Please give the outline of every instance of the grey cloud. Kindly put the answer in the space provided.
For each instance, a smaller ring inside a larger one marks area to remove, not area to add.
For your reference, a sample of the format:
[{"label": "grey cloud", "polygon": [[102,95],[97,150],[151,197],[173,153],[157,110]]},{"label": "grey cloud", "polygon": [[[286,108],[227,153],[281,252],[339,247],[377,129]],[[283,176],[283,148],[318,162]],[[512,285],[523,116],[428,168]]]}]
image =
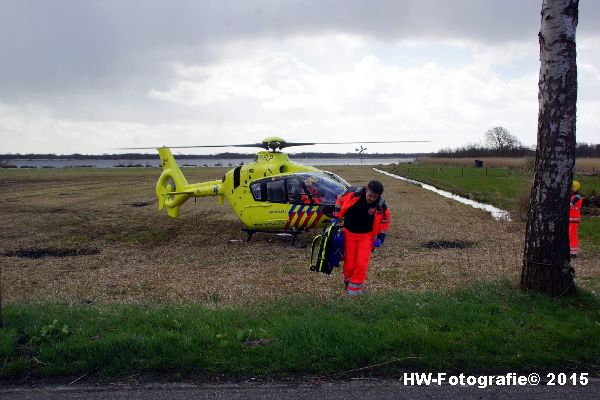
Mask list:
[{"label": "grey cloud", "polygon": [[[526,40],[534,40],[539,28],[540,1],[524,0],[495,1],[465,0],[376,1],[362,0],[292,0],[286,1],[268,0],[246,1],[237,0],[209,1],[62,0],[46,1],[20,0],[0,0],[0,47],[3,53],[0,65],[0,96],[49,92],[67,93],[71,90],[83,90],[94,87],[117,88],[126,80],[129,86],[167,73],[163,62],[168,60],[191,61],[207,61],[214,57],[219,43],[238,38],[280,37],[295,34],[316,34],[326,32],[355,33],[390,41],[416,38],[469,40],[485,43]],[[600,3],[586,1],[580,5],[580,34],[594,33],[600,25],[598,10]]]}]

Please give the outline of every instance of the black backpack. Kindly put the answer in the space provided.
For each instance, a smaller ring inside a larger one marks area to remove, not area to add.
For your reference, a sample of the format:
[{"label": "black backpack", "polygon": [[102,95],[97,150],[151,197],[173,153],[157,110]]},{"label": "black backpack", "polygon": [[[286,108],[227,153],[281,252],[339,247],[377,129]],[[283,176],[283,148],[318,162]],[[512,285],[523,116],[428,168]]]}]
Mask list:
[{"label": "black backpack", "polygon": [[[324,273],[326,274],[330,274],[334,267],[338,267],[343,257],[343,232],[341,227],[334,225],[329,225],[324,228],[322,233],[316,236],[313,240],[311,250],[311,259],[310,270]],[[315,250],[317,250],[316,255],[316,259],[315,256]]]}]

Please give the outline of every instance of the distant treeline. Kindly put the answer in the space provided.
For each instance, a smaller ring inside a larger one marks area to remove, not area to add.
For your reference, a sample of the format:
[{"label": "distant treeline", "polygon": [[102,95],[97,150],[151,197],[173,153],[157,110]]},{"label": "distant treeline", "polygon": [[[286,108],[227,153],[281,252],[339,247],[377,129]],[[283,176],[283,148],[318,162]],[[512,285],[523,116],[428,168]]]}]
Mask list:
[{"label": "distant treeline", "polygon": [[521,146],[509,149],[500,150],[476,144],[472,144],[454,149],[443,149],[434,154],[433,157],[454,158],[494,157],[514,157],[535,156],[535,150],[527,147]]},{"label": "distant treeline", "polygon": [[[136,153],[108,154],[97,155],[91,154],[79,154],[79,153],[60,155],[54,154],[42,154],[32,153],[24,154],[17,153],[13,154],[0,154],[0,160],[22,159],[23,160],[141,160],[158,159],[158,153]],[[219,158],[223,159],[244,158],[250,158],[255,155],[248,154],[222,153],[215,155],[191,155],[175,154],[175,157],[179,158],[198,159],[204,159]]]},{"label": "distant treeline", "polygon": [[[82,154],[77,153],[68,155],[46,154],[24,154],[17,153],[13,154],[0,154],[0,161],[19,159],[30,160],[129,160],[145,160],[158,158],[158,153],[135,153],[94,155]],[[175,157],[181,159],[231,159],[254,158],[256,153],[244,153],[246,154],[224,152],[216,154],[205,155],[183,154],[174,154]],[[305,153],[299,153],[289,154],[290,158],[296,159],[303,158],[358,158],[358,153],[327,153],[307,152]],[[431,155],[431,153],[369,153],[362,156],[365,158],[412,158]]]},{"label": "distant treeline", "polygon": [[[514,157],[535,156],[535,149],[523,146],[500,150],[478,144],[471,144],[454,149],[443,149],[435,153],[368,153],[363,155],[364,158],[406,158],[427,157],[462,158],[485,157]],[[145,160],[159,158],[157,153],[133,153],[93,155],[76,153],[67,155],[47,154],[22,154],[18,153],[10,154],[0,154],[0,161],[19,159],[30,160]],[[255,157],[255,153],[235,153],[226,152],[215,154],[206,155],[188,154],[175,154],[175,158],[186,159],[251,159]],[[358,153],[334,153],[304,152],[289,154],[290,158],[295,159],[310,158],[314,159],[325,158],[329,159],[344,158],[359,158]],[[576,147],[576,157],[587,157],[600,158],[600,144],[578,143]]]},{"label": "distant treeline", "polygon": [[600,158],[600,144],[582,143],[578,143],[576,147],[576,157],[587,157]]},{"label": "distant treeline", "polygon": [[[443,149],[432,155],[432,157],[455,158],[493,157],[516,157],[535,156],[535,149],[523,146],[500,150],[476,144],[472,144],[454,149]],[[577,143],[575,153],[576,157],[585,157],[600,158],[600,144]]]}]

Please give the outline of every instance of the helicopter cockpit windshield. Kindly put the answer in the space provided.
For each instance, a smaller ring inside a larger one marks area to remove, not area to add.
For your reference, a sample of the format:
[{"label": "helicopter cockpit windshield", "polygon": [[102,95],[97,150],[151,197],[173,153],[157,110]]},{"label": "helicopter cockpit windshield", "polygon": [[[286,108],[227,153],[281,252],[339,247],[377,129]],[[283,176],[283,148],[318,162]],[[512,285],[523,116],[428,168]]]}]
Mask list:
[{"label": "helicopter cockpit windshield", "polygon": [[347,181],[338,175],[332,172],[328,171],[323,171],[323,173],[324,173],[335,180],[341,183],[347,188],[351,186]]},{"label": "helicopter cockpit windshield", "polygon": [[324,173],[302,173],[294,175],[305,185],[306,191],[310,196],[313,202],[317,204],[323,204],[332,205],[336,203],[337,196],[345,192],[347,188],[345,185]]}]

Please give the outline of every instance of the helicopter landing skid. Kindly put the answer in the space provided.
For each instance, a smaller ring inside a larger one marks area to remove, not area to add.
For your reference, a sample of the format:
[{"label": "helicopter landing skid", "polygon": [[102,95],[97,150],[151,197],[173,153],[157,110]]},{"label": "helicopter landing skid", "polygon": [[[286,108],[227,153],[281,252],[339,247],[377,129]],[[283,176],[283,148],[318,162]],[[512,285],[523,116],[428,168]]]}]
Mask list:
[{"label": "helicopter landing skid", "polygon": [[[291,236],[289,245],[294,247],[297,236],[303,232],[302,230],[284,231],[257,230],[255,229],[241,229],[248,234],[246,241],[249,242],[251,239],[254,233],[258,232],[263,233],[275,234],[280,235],[289,235]],[[306,244],[301,244],[297,246],[302,248],[306,247]]]}]

